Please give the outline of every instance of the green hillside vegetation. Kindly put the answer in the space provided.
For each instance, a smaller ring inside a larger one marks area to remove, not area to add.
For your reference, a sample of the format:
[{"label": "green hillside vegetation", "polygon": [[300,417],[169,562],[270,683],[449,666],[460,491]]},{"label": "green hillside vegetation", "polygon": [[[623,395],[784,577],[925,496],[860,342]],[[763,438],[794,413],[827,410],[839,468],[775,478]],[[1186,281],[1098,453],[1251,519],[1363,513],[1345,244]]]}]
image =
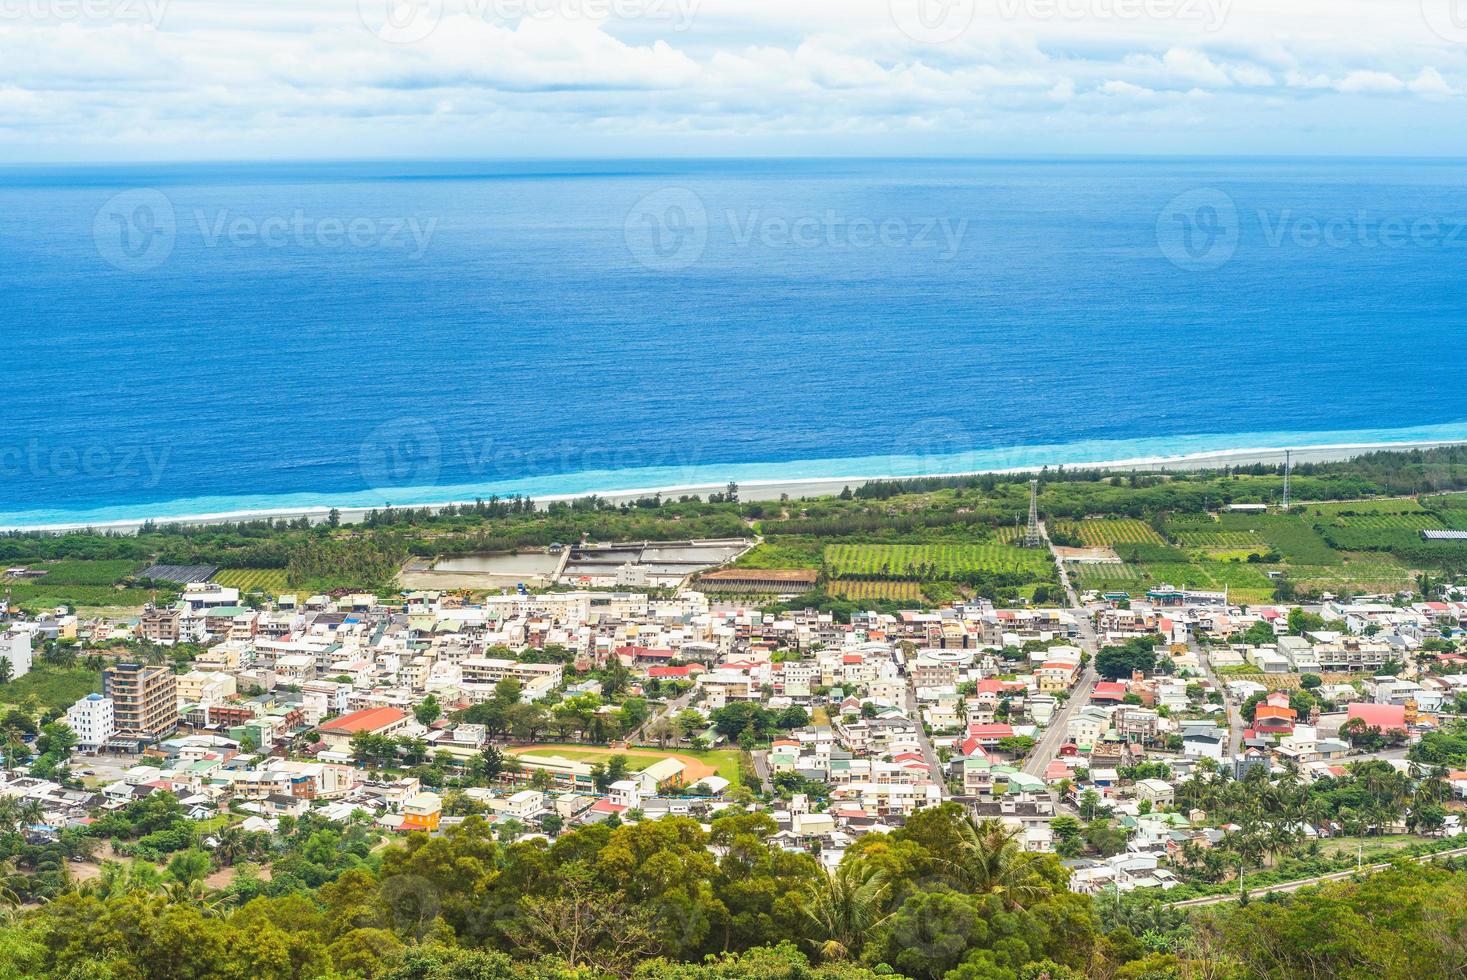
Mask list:
[{"label": "green hillside vegetation", "polygon": [[[770,816],[740,812],[713,818],[709,831],[687,817],[620,826],[616,821],[564,833],[555,840],[518,840],[512,821],[496,830],[474,815],[436,837],[418,833],[380,849],[367,826],[330,827],[309,816],[268,835],[218,829],[221,847],[207,850],[166,793],[107,816],[92,831],[123,838],[127,849],[161,852],[167,866],[107,864],[96,880],[66,886],[66,860],[43,873],[63,884],[47,902],[14,913],[0,925],[0,976],[44,980],[76,977],[244,980],[771,980],[1032,980],[1334,977],[1391,980],[1460,976],[1467,970],[1467,875],[1450,865],[1397,867],[1363,879],[1187,913],[1146,892],[1090,898],[1067,889],[1069,873],[1054,855],[1025,853],[1012,830],[995,820],[973,821],[955,803],[917,813],[895,832],[862,836],[829,874],[811,856],[779,847]],[[268,878],[248,861],[273,859]],[[61,848],[85,851],[74,831]]]}]

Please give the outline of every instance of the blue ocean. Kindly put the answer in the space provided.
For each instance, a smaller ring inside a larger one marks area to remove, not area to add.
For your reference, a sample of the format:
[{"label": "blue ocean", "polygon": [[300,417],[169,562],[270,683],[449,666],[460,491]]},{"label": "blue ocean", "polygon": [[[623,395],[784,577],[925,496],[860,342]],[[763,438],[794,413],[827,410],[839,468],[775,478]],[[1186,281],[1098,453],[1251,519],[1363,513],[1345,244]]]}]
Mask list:
[{"label": "blue ocean", "polygon": [[1442,161],[1109,159],[269,164],[0,169],[0,526],[29,526],[335,505],[352,507],[721,483],[929,473],[1135,458],[1221,448],[1467,438],[1467,165]]}]

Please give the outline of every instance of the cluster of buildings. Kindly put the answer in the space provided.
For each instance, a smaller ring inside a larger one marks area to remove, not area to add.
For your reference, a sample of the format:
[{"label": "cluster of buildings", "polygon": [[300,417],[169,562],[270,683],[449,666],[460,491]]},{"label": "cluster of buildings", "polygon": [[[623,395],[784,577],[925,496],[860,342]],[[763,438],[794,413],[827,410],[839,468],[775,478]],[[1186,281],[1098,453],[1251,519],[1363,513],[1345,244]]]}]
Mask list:
[{"label": "cluster of buildings", "polygon": [[[230,808],[264,822],[314,809],[341,819],[363,812],[388,829],[433,831],[471,811],[530,827],[708,813],[740,799],[730,782],[677,747],[722,741],[714,713],[743,702],[808,723],[777,725],[746,776],[770,792],[782,842],[834,863],[857,836],[898,826],[915,811],[950,800],[1017,826],[1028,850],[1054,851],[1053,820],[1091,799],[1114,814],[1129,836],[1123,855],[1075,863],[1077,889],[1167,887],[1176,881],[1168,856],[1187,841],[1204,847],[1216,833],[1204,814],[1178,812],[1176,787],[1199,767],[1223,767],[1236,776],[1294,761],[1310,776],[1334,774],[1353,750],[1341,731],[1353,719],[1406,740],[1436,725],[1435,712],[1467,691],[1467,670],[1453,671],[1455,653],[1435,653],[1434,671],[1418,669],[1424,644],[1464,630],[1467,603],[1336,603],[1314,612],[1332,627],[1284,636],[1290,607],[1241,608],[1206,596],[1062,609],[997,609],[981,599],[936,611],[855,614],[847,624],[813,610],[774,616],[721,599],[722,589],[744,585],[715,577],[707,590],[682,589],[668,598],[628,591],[519,592],[470,601],[442,592],[415,592],[388,603],[370,595],[282,597],[263,609],[242,606],[238,590],[205,582],[187,585],[177,603],[125,621],[51,619],[8,626],[0,647],[26,640],[11,665],[26,664],[36,637],[71,636],[98,647],[124,636],[160,645],[200,644],[188,669],[122,660],[107,665],[101,689],[79,700],[66,712],[82,752],[125,761],[88,794],[24,776],[0,787],[0,793],[37,797],[65,821],[166,788],[202,817]],[[469,789],[448,807],[442,789],[409,777],[382,778],[355,756],[361,735],[420,740],[431,757],[468,760],[491,744],[484,726],[444,720],[449,713],[501,696],[510,680],[522,705],[552,705],[568,695],[603,692],[592,670],[624,667],[632,683],[597,709],[611,714],[625,696],[646,696],[665,720],[680,719],[671,748],[606,782],[596,753],[517,748],[512,775],[495,786]],[[1096,682],[1090,660],[1096,649],[1137,638],[1155,643],[1167,669]],[[1328,710],[1296,711],[1281,681],[1307,673],[1322,676],[1313,697]],[[445,716],[420,720],[414,710],[431,696]],[[689,708],[699,713],[698,733],[684,731]],[[1261,644],[1257,623],[1271,624],[1278,634]],[[1453,788],[1467,798],[1467,773]]]}]

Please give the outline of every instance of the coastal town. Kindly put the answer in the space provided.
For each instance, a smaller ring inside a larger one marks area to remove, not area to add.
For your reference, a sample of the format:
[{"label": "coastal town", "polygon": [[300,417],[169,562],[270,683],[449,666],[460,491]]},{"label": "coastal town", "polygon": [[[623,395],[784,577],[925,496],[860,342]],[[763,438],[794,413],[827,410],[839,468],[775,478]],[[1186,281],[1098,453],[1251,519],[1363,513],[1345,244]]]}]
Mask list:
[{"label": "coastal town", "polygon": [[[264,594],[217,583],[214,567],[153,567],[146,578],[179,581],[177,597],[126,616],[80,614],[65,605],[36,615],[0,604],[0,696],[36,669],[91,660],[101,683],[70,704],[9,719],[0,799],[38,847],[104,828],[110,853],[168,859],[186,851],[228,864],[234,836],[273,836],[303,820],[393,836],[442,833],[474,817],[503,841],[552,840],[578,827],[762,812],[773,821],[772,844],[835,869],[866,834],[892,834],[920,812],[954,803],[975,820],[996,819],[1024,852],[1058,855],[1073,891],[1094,896],[1152,889],[1204,904],[1248,886],[1283,888],[1287,861],[1307,880],[1359,865],[1366,850],[1458,854],[1467,806],[1467,772],[1453,763],[1467,709],[1467,588],[1442,579],[1430,589],[1296,602],[1239,602],[1222,592],[1156,583],[1136,592],[1075,587],[1086,553],[1053,543],[1043,522],[1031,526],[1056,573],[1055,602],[1002,606],[979,596],[841,616],[791,603],[817,584],[815,572],[737,564],[756,541],[646,542],[596,566],[582,547],[547,549],[539,560],[560,573],[577,560],[593,571],[576,587]],[[115,829],[158,800],[197,829],[162,842]],[[640,556],[677,549],[715,555],[719,565],[653,566],[653,588]],[[72,854],[75,870],[96,869],[95,838]],[[9,568],[9,581],[41,580],[46,564]]]}]

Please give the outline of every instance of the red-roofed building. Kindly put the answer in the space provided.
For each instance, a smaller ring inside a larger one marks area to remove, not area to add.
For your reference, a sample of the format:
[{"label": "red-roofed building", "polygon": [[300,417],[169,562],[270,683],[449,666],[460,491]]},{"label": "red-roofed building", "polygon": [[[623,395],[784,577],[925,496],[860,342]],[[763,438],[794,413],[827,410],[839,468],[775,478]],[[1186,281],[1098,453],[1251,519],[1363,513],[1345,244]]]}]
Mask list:
[{"label": "red-roofed building", "polygon": [[667,663],[675,658],[676,654],[672,649],[650,648],[638,646],[624,646],[616,649],[615,653],[620,661],[626,666],[630,666],[640,663]]},{"label": "red-roofed building", "polygon": [[1296,712],[1291,708],[1261,703],[1256,706],[1253,727],[1258,733],[1266,735],[1285,735],[1292,734],[1296,720]]},{"label": "red-roofed building", "polygon": [[694,663],[681,665],[659,665],[647,667],[648,678],[680,680],[690,679],[694,674],[704,671],[703,665]]},{"label": "red-roofed building", "polygon": [[1107,701],[1117,703],[1122,702],[1127,693],[1126,684],[1119,682],[1112,682],[1102,681],[1097,683],[1091,695],[1091,701]]},{"label": "red-roofed building", "polygon": [[366,709],[348,714],[323,724],[318,729],[319,738],[331,749],[337,751],[349,751],[351,737],[361,732],[373,735],[392,735],[406,727],[410,717],[399,709],[385,706]]},{"label": "red-roofed building", "polygon": [[971,756],[975,750],[995,748],[1001,739],[1012,737],[1014,733],[1011,725],[999,723],[971,725],[968,730],[968,736],[961,745],[961,750],[964,756]]},{"label": "red-roofed building", "polygon": [[1386,732],[1396,731],[1403,733],[1407,730],[1405,715],[1405,707],[1401,705],[1393,705],[1353,703],[1348,706],[1346,724],[1357,719],[1361,720],[1370,728]]},{"label": "red-roofed building", "polygon": [[1054,759],[1046,766],[1044,777],[1046,783],[1054,783],[1066,779],[1073,779],[1075,773],[1066,763],[1059,759]]}]

